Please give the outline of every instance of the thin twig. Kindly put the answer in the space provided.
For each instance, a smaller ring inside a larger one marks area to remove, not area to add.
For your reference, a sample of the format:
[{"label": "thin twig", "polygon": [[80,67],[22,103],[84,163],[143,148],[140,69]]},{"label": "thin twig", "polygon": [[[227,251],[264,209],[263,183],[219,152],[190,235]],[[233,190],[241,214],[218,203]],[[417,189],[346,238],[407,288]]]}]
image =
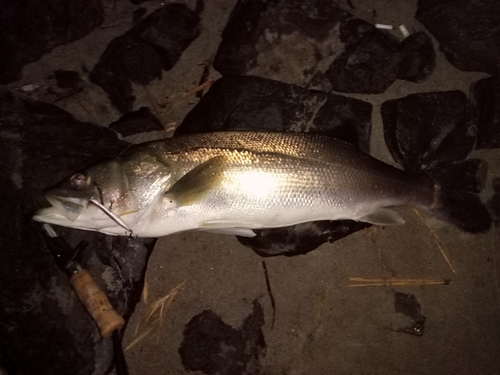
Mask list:
[{"label": "thin twig", "polygon": [[214,81],[213,79],[210,79],[205,82],[186,92],[180,95],[180,97],[171,100],[167,102],[167,105],[172,105],[183,100],[191,95],[195,94],[199,91],[203,90],[207,87],[211,85]]},{"label": "thin twig", "polygon": [[[144,331],[126,347],[125,350],[129,350],[139,342],[151,334],[151,332],[155,333],[158,332],[158,327],[162,325],[163,321],[164,312],[168,311],[169,308],[179,290],[184,284],[188,280],[186,280],[174,288],[168,293],[164,296],[151,303],[151,304],[146,310],[142,318],[139,322],[136,328],[134,335],[135,337],[137,335],[139,328],[141,324],[148,326]],[[154,319],[153,316],[159,309],[159,314]]]},{"label": "thin twig", "polygon": [[447,264],[448,264],[450,268],[453,273],[456,273],[456,271],[447,255],[444,250],[444,245],[435,232],[425,221],[423,217],[419,211],[415,208],[414,207],[414,211],[424,224],[429,230],[431,234],[435,239],[438,247]]}]

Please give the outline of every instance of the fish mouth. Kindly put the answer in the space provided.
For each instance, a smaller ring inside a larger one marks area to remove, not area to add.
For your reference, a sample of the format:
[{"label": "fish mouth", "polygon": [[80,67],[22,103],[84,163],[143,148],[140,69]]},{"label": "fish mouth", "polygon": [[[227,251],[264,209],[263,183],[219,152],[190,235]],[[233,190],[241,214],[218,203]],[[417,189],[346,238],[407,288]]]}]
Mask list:
[{"label": "fish mouth", "polygon": [[52,206],[40,209],[36,212],[32,218],[36,221],[79,229],[99,231],[107,234],[116,235],[129,235],[133,233],[132,228],[119,217],[94,199],[55,196],[54,194],[45,194],[46,198]]},{"label": "fish mouth", "polygon": [[38,210],[33,217],[34,220],[54,224],[66,225],[70,222],[75,222],[81,214],[87,207],[89,203],[88,199],[84,198],[62,197],[48,194],[44,196],[52,206]]}]

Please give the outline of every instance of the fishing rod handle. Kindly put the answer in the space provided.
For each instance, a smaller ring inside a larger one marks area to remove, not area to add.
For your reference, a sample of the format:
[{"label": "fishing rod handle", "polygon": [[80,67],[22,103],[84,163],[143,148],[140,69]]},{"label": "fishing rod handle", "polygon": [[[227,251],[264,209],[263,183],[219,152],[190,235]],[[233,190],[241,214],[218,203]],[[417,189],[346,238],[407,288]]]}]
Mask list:
[{"label": "fishing rod handle", "polygon": [[93,279],[88,270],[82,269],[73,274],[70,278],[70,282],[74,289],[79,299],[91,316],[97,325],[102,337],[110,337],[113,331],[123,327],[125,323],[123,317],[116,312],[106,296]]}]

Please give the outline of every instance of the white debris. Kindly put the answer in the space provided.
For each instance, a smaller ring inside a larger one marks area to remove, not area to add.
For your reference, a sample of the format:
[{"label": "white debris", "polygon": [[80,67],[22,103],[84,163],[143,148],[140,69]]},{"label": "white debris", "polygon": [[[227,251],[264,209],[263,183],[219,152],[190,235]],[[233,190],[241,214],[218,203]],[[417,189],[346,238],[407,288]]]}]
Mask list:
[{"label": "white debris", "polygon": [[376,23],[375,26],[376,28],[381,29],[387,30],[391,30],[393,29],[393,25],[385,24]]},{"label": "white debris", "polygon": [[408,30],[405,25],[400,25],[399,28],[404,37],[405,38],[409,36],[410,34]]},{"label": "white debris", "polygon": [[35,85],[31,84],[23,86],[22,85],[22,90],[25,91],[33,91],[35,89]]}]

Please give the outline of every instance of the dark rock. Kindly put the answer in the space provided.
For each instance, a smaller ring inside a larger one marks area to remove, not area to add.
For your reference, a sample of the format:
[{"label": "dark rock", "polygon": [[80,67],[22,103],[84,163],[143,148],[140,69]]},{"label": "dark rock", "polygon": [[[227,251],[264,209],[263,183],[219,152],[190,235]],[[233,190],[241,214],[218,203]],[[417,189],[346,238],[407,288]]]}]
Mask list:
[{"label": "dark rock", "polygon": [[224,75],[238,75],[257,76],[306,87],[319,89],[326,92],[333,91],[356,93],[382,93],[398,78],[418,82],[428,77],[434,69],[435,55],[431,40],[425,33],[419,32],[412,35],[401,43],[389,33],[376,28],[368,22],[358,19],[353,19],[351,14],[341,9],[334,2],[323,0],[292,1],[278,0],[261,0],[245,1],[238,1],[222,34],[223,39],[214,61],[214,68]]},{"label": "dark rock", "polygon": [[484,160],[476,159],[468,159],[463,161],[455,162],[448,164],[434,170],[430,171],[430,174],[440,183],[442,187],[451,189],[464,191],[477,194],[481,192],[485,186],[487,174],[487,164]]},{"label": "dark rock", "polygon": [[[209,91],[188,115],[176,131],[176,135],[212,131],[235,130],[258,131],[279,131],[314,132],[333,136],[356,144],[368,153],[371,127],[371,104],[355,99],[302,88],[258,77],[246,77],[228,76],[220,79],[212,85]],[[256,230],[257,236],[253,238],[237,238],[241,243],[262,255],[272,256],[277,255],[291,255],[309,252],[327,241],[332,242],[367,226],[366,224],[344,221],[325,221],[302,224],[285,228],[276,229]]]},{"label": "dark rock", "polygon": [[496,148],[500,148],[500,75],[498,76],[482,79],[472,85],[471,92],[471,101],[475,109],[475,113],[477,117],[477,139],[476,148],[481,149]]},{"label": "dark rock", "polygon": [[448,163],[464,160],[472,149],[475,142],[476,126],[472,120],[468,99],[462,91],[450,91],[446,92],[419,93],[384,102],[381,107],[382,118],[384,125],[384,135],[386,143],[395,161],[407,171],[413,173],[417,173],[423,170],[435,169]]},{"label": "dark rock", "polygon": [[[105,158],[116,155],[128,144],[118,140],[116,134],[108,129],[75,120],[69,113],[52,105],[24,99],[5,90],[0,90],[0,146],[3,156],[0,160],[0,193],[3,202],[0,209],[0,226],[4,235],[0,237],[0,299],[2,303],[0,314],[0,364],[10,374],[89,374],[100,369],[103,374],[111,364],[113,357],[112,339],[101,339],[91,318],[79,302],[64,273],[58,269],[40,234],[40,225],[31,219],[33,212],[42,205],[41,191],[74,172]],[[56,229],[73,247],[83,238],[90,243],[84,255],[83,264],[106,293],[114,306],[127,320],[138,301],[142,290],[145,264],[154,241],[110,237],[102,234],[62,228]]]},{"label": "dark rock", "polygon": [[160,57],[155,51],[153,47],[141,41],[126,35],[114,39],[108,46],[90,75],[90,81],[100,86],[107,92],[112,104],[122,112],[127,112],[132,110],[135,97],[132,93],[132,82],[145,85],[152,81],[155,78],[161,78],[162,74],[162,62]]},{"label": "dark rock", "polygon": [[243,237],[237,236],[238,241],[245,246],[251,248],[258,254],[262,256],[272,256],[281,255],[292,256],[307,253],[315,249],[324,243],[328,242],[332,243],[353,233],[371,226],[371,224],[347,220],[341,220],[337,221],[320,221],[305,223],[283,228],[256,230],[257,236],[253,237]]},{"label": "dark rock", "polygon": [[120,117],[120,119],[109,125],[109,127],[119,133],[124,137],[140,133],[158,130],[164,130],[164,128],[159,120],[151,112],[148,107],[141,107],[139,110],[127,113]]},{"label": "dark rock", "polygon": [[12,82],[19,79],[24,65],[37,60],[44,54],[49,52],[57,46],[68,43],[83,37],[102,24],[104,20],[104,10],[100,0],[85,0],[79,1],[51,0],[42,2],[36,1],[2,1],[0,7],[0,50],[2,54],[0,61],[0,84]]},{"label": "dark rock", "polygon": [[108,46],[90,75],[90,80],[104,89],[108,94],[113,105],[122,112],[131,112],[135,98],[132,93],[132,82],[137,84],[146,85],[156,78],[162,78],[162,70],[170,70],[177,62],[184,51],[200,32],[198,15],[184,5],[178,4],[170,4],[154,12],[136,24],[133,28],[123,35],[114,39]]},{"label": "dark rock", "polygon": [[[334,2],[322,0],[294,1],[284,1],[257,0],[253,1],[238,1],[223,34],[223,39],[214,61],[214,67],[224,75],[252,75],[298,85],[312,87],[327,91],[366,93],[380,93],[385,91],[398,77],[415,82],[420,82],[429,76],[435,65],[435,55],[430,38],[423,32],[416,33],[405,40],[401,45],[395,37],[360,19],[352,19],[351,14],[339,8]],[[333,60],[330,66],[324,74],[325,67]],[[326,85],[324,78],[332,82]],[[340,23],[340,34],[336,31]]]},{"label": "dark rock", "polygon": [[56,80],[58,87],[76,90],[82,88],[83,82],[78,72],[61,70],[54,71],[54,76]]},{"label": "dark rock", "polygon": [[417,336],[423,336],[425,321],[425,317],[421,313],[421,306],[414,294],[407,294],[398,292],[394,292],[394,302],[395,312],[407,318],[407,322],[391,328],[396,332],[402,332]]},{"label": "dark rock", "polygon": [[328,58],[342,50],[342,45],[339,41],[336,30],[341,19],[348,14],[330,0],[255,0],[249,1],[239,0],[236,5],[222,34],[223,39],[214,61],[214,68],[224,75],[253,75],[303,86],[309,81],[323,59]]},{"label": "dark rock", "polygon": [[413,82],[421,82],[428,78],[434,70],[435,66],[435,60],[436,56],[431,38],[425,33],[420,31],[413,34],[406,38],[399,44],[403,55],[397,78]]},{"label": "dark rock", "polygon": [[371,104],[355,99],[306,89],[267,79],[256,77],[246,77],[228,76],[220,79],[212,85],[209,91],[187,116],[176,131],[176,135],[210,131],[233,130],[260,131],[282,131],[313,132],[333,136],[356,144],[362,149],[369,152],[369,146],[371,126]]},{"label": "dark rock", "polygon": [[416,17],[438,41],[440,45],[440,50],[444,52],[448,60],[459,69],[466,71],[480,71],[492,74],[500,74],[500,16],[500,7],[497,0],[472,1],[468,0],[444,0],[440,1],[428,0],[419,0]]},{"label": "dark rock", "polygon": [[147,13],[147,9],[145,8],[139,8],[133,12],[133,21],[134,23],[138,21]]},{"label": "dark rock", "polygon": [[258,302],[254,302],[252,313],[246,317],[240,329],[236,329],[226,323],[216,314],[210,310],[206,310],[192,318],[186,325],[183,339],[179,351],[184,368],[189,371],[200,371],[206,374],[233,375],[257,375],[262,373],[262,366],[259,361],[266,353],[266,345],[262,329],[265,322],[262,308]]},{"label": "dark rock", "polygon": [[325,74],[331,82],[333,91],[373,94],[382,93],[397,79],[403,55],[401,51],[399,41],[394,37],[386,32],[379,30],[369,23],[359,19],[351,19],[341,23],[340,30],[340,40],[345,44],[345,48],[341,55],[335,59],[328,69]]}]

